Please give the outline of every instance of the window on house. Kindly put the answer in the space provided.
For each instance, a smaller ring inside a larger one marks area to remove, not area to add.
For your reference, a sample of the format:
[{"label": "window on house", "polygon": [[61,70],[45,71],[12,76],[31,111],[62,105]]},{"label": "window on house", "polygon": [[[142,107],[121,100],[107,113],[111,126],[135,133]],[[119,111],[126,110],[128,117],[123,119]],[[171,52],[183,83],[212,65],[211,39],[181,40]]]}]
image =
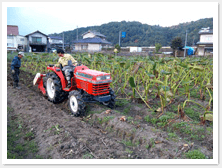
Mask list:
[{"label": "window on house", "polygon": [[13,39],[13,36],[11,35],[7,35],[7,39]]},{"label": "window on house", "polygon": [[14,44],[12,43],[7,43],[7,47],[14,47]]},{"label": "window on house", "polygon": [[42,38],[40,37],[32,37],[32,42],[35,43],[42,43]]},{"label": "window on house", "polygon": [[20,41],[24,41],[24,39],[20,39]]},{"label": "window on house", "polygon": [[87,50],[87,45],[81,45],[81,49],[85,50],[86,48]]},{"label": "window on house", "polygon": [[207,41],[210,41],[210,37],[207,37]]}]

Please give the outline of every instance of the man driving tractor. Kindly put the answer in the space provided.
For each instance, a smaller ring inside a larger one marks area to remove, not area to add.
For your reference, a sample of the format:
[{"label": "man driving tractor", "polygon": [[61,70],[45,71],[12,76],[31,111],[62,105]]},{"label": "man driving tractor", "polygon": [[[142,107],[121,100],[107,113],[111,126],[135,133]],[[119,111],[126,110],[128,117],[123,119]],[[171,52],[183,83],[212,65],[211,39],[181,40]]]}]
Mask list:
[{"label": "man driving tractor", "polygon": [[65,52],[61,49],[57,49],[57,53],[60,58],[59,59],[57,64],[54,65],[57,67],[61,66],[60,65],[61,63],[63,67],[64,68],[61,70],[65,72],[65,76],[68,83],[67,89],[68,88],[72,87],[71,86],[71,72],[73,71],[73,67],[72,67],[68,65],[68,61],[71,60],[73,65],[75,66],[77,65],[77,61],[69,54],[65,54]]}]

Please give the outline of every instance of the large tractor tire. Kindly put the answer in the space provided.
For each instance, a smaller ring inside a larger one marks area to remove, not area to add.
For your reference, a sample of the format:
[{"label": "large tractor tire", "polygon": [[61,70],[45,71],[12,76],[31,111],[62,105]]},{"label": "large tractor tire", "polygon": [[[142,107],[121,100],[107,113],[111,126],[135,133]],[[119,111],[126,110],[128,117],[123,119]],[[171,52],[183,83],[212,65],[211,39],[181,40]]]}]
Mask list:
[{"label": "large tractor tire", "polygon": [[70,92],[68,98],[69,96],[68,105],[72,114],[77,117],[80,116],[84,116],[85,114],[86,108],[84,100],[83,101],[82,96],[80,92],[76,90]]},{"label": "large tractor tire", "polygon": [[67,93],[66,92],[62,90],[62,86],[60,80],[60,79],[54,72],[50,72],[46,74],[46,94],[48,98],[48,100],[56,104],[56,103],[60,103],[67,97]]},{"label": "large tractor tire", "polygon": [[116,97],[113,90],[110,88],[109,91],[111,93],[108,93],[112,96],[111,97],[110,101],[106,102],[103,102],[102,104],[112,109],[115,107],[115,99]]}]

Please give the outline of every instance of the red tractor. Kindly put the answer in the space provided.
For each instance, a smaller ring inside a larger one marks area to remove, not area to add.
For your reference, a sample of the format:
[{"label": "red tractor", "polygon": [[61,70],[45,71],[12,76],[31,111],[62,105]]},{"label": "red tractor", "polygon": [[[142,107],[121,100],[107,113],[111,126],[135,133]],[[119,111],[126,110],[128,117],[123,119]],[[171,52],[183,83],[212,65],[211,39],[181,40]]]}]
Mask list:
[{"label": "red tractor", "polygon": [[37,73],[34,79],[33,83],[34,85],[38,84],[38,87],[43,94],[48,97],[48,100],[54,103],[59,103],[68,97],[68,104],[72,114],[76,116],[84,115],[86,109],[85,102],[99,102],[106,106],[110,108],[114,108],[115,104],[115,98],[114,91],[110,88],[110,84],[112,81],[110,74],[90,69],[86,66],[78,64],[77,66],[72,65],[74,70],[72,71],[71,86],[70,88],[66,88],[68,83],[62,70],[62,67],[60,63],[60,68],[56,67],[53,65],[49,65],[46,69],[52,71],[44,74]]}]

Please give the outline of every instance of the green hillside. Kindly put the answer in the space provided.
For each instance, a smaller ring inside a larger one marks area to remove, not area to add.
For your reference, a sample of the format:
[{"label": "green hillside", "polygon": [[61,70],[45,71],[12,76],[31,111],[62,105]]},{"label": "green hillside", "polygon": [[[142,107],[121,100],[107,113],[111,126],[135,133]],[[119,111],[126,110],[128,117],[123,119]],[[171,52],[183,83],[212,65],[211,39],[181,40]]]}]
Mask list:
[{"label": "green hillside", "polygon": [[[93,30],[105,35],[107,40],[115,45],[119,43],[119,31],[123,31],[126,32],[126,37],[121,39],[121,47],[130,46],[153,46],[157,43],[161,43],[163,47],[164,46],[169,46],[173,38],[177,37],[177,36],[182,38],[182,41],[185,41],[185,34],[186,30],[188,31],[187,42],[187,46],[194,44],[199,41],[199,37],[198,33],[201,28],[205,27],[209,27],[213,30],[213,18],[204,18],[206,19],[201,19],[197,21],[188,22],[186,23],[182,23],[178,25],[169,27],[153,26],[134,21],[132,22],[120,21],[122,22],[112,22],[105,24],[100,25],[102,26],[93,26],[78,28],[78,39],[82,38],[82,34],[89,30]],[[70,43],[77,39],[77,29],[70,31],[65,31],[64,33],[65,43]],[[56,36],[61,36],[62,38],[62,33],[49,34],[49,35]]]}]

